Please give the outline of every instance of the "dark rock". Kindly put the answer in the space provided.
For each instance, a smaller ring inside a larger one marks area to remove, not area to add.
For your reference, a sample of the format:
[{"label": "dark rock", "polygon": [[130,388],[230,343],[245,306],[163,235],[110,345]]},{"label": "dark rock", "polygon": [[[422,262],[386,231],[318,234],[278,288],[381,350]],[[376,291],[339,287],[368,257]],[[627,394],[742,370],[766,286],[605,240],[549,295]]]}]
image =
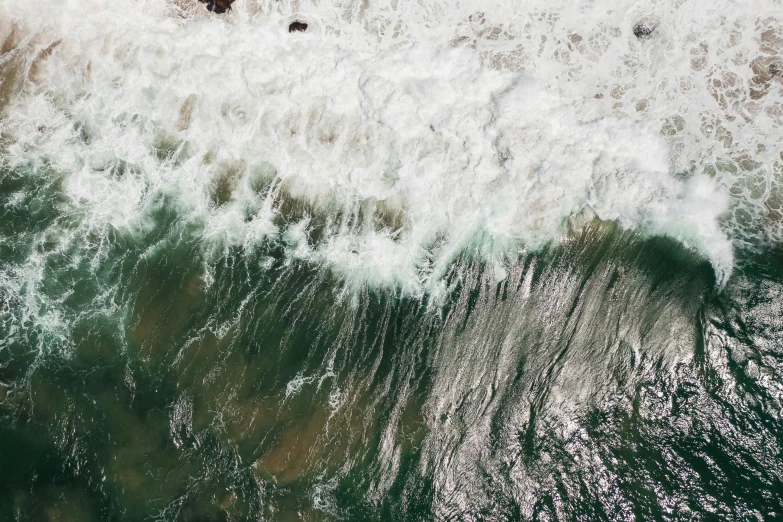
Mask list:
[{"label": "dark rock", "polygon": [[207,9],[220,15],[230,9],[232,4],[234,0],[200,0],[201,2],[206,4]]},{"label": "dark rock", "polygon": [[770,64],[768,68],[769,75],[772,77],[783,77],[783,62],[778,61]]},{"label": "dark rock", "polygon": [[634,26],[633,30],[633,34],[639,39],[646,39],[650,37],[653,33],[656,27],[647,23],[642,22]]},{"label": "dark rock", "polygon": [[302,32],[306,31],[308,27],[307,23],[300,22],[298,21],[294,21],[294,22],[290,24],[288,29],[289,33],[298,32]]}]

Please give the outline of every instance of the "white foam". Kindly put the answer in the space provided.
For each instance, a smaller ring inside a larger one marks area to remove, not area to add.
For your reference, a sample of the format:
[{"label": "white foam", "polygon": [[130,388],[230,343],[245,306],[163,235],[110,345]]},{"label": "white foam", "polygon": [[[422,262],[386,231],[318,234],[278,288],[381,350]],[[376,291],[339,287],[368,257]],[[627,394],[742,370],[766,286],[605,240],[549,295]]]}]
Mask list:
[{"label": "white foam", "polygon": [[[719,155],[694,129],[692,100],[710,105],[694,84],[704,74],[688,60],[665,72],[679,44],[716,36],[699,21],[689,35],[678,32],[696,19],[680,5],[648,12],[631,2],[606,8],[591,2],[574,11],[546,1],[523,14],[504,3],[481,13],[477,3],[372,4],[364,11],[349,4],[300,4],[298,16],[314,26],[309,33],[287,34],[284,23],[297,14],[290,5],[239,0],[229,16],[207,15],[196,6],[176,11],[168,3],[91,0],[73,5],[41,0],[27,3],[8,14],[40,39],[40,47],[61,40],[7,109],[2,130],[15,138],[5,159],[12,164],[45,158],[68,176],[65,187],[74,205],[85,210],[91,228],[132,226],[143,218],[149,199],[162,192],[173,196],[192,219],[204,221],[205,244],[219,254],[227,246],[253,247],[266,239],[281,240],[292,257],[328,266],[351,283],[395,286],[412,293],[439,289],[444,272],[460,251],[473,250],[490,262],[498,279],[504,276],[505,259],[557,238],[567,217],[586,211],[626,227],[675,236],[708,256],[723,282],[731,271],[733,248],[726,232],[739,234],[733,220],[719,218],[739,203],[725,189],[741,176],[719,176],[705,168]],[[283,225],[276,219],[280,197],[306,200],[313,212],[344,216],[327,221],[325,237],[313,245],[308,238],[312,215]],[[628,33],[633,21],[647,15],[659,22],[653,39],[641,43]],[[728,35],[738,26],[742,48],[754,27],[745,15],[719,31]],[[231,198],[216,206],[214,190],[222,182]],[[274,178],[273,190],[259,191],[254,178]],[[467,34],[476,42],[471,48],[458,38]],[[696,172],[684,178],[673,175],[685,168]],[[759,157],[763,161],[774,147],[771,143]],[[707,10],[706,19],[713,20],[720,14]],[[118,165],[132,166],[118,176]]]}]

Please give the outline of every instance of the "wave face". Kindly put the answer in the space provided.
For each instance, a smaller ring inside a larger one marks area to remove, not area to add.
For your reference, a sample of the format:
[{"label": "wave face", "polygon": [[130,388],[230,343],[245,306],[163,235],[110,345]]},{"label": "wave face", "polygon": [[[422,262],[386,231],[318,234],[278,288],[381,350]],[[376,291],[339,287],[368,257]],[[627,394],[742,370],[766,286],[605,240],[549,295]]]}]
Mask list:
[{"label": "wave face", "polygon": [[[783,511],[780,408],[783,361],[779,320],[783,276],[777,267],[783,232],[783,5],[765,1],[559,2],[238,0],[220,16],[194,0],[36,0],[0,3],[0,470],[18,470],[0,477],[0,518],[99,520],[405,520],[774,519]],[[305,32],[287,32],[295,19],[308,24]]]}]

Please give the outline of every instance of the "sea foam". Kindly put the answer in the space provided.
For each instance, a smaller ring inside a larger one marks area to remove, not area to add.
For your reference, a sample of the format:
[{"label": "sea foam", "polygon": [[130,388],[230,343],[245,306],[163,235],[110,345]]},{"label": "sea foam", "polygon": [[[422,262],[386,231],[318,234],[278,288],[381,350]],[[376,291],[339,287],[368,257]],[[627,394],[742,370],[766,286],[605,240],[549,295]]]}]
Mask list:
[{"label": "sea foam", "polygon": [[[674,89],[681,98],[667,99],[656,90],[631,117],[624,109],[623,95],[648,85],[637,62],[649,59],[648,73],[659,74],[679,20],[640,11],[630,4],[600,21],[592,10],[588,17],[597,27],[572,27],[567,60],[547,43],[563,26],[565,13],[552,5],[549,18],[539,8],[524,15],[505,7],[509,20],[498,25],[475,6],[446,9],[430,35],[421,28],[422,20],[438,20],[437,13],[372,5],[366,13],[334,13],[323,6],[237,1],[231,14],[221,17],[205,13],[197,3],[111,2],[91,0],[75,6],[40,0],[5,12],[3,29],[17,60],[3,66],[22,71],[3,112],[4,160],[9,166],[44,162],[65,175],[64,190],[90,233],[105,231],[108,225],[144,234],[152,200],[165,193],[193,220],[203,224],[205,249],[215,256],[236,245],[250,250],[268,240],[282,243],[291,258],[327,266],[350,284],[392,286],[414,294],[438,289],[450,264],[466,250],[482,257],[502,280],[507,259],[563,237],[569,224],[592,216],[651,234],[669,234],[699,251],[712,262],[722,283],[733,269],[733,240],[741,236],[741,228],[730,214],[747,203],[729,195],[732,178],[718,174],[717,161],[701,166],[708,146],[686,134],[691,121],[675,114],[696,87]],[[638,69],[622,94],[586,95],[625,73],[590,66],[608,61],[612,52],[636,52],[616,61]],[[654,43],[635,43],[629,26],[640,16],[658,16]],[[401,20],[397,38],[372,28],[372,16]],[[313,25],[307,33],[287,34],[284,23],[295,15]],[[460,34],[473,26],[474,45],[463,45]],[[548,20],[550,37],[539,38],[541,16]],[[551,57],[532,56],[535,38]],[[579,77],[568,63],[580,59]],[[742,164],[735,149],[730,164]],[[576,29],[604,36],[581,36]],[[609,111],[604,98],[615,99]],[[697,81],[698,74],[680,80]]]}]

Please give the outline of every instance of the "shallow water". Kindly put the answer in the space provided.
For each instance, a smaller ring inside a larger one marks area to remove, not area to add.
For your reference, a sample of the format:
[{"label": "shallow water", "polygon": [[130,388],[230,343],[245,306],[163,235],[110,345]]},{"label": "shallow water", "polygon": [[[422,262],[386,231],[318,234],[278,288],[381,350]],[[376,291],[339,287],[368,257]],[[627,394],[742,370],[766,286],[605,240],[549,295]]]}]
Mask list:
[{"label": "shallow water", "polygon": [[[781,81],[774,64],[783,53],[781,6],[770,2],[721,2],[706,8],[693,2],[561,4],[553,1],[483,5],[466,2],[331,3],[236,1],[230,13],[215,15],[196,2],[89,0],[75,5],[39,0],[0,7],[0,520],[775,520],[783,516],[783,321],[783,254],[780,247]],[[294,18],[308,22],[305,33],[287,33]],[[633,33],[639,22],[654,30],[640,38]]]}]

